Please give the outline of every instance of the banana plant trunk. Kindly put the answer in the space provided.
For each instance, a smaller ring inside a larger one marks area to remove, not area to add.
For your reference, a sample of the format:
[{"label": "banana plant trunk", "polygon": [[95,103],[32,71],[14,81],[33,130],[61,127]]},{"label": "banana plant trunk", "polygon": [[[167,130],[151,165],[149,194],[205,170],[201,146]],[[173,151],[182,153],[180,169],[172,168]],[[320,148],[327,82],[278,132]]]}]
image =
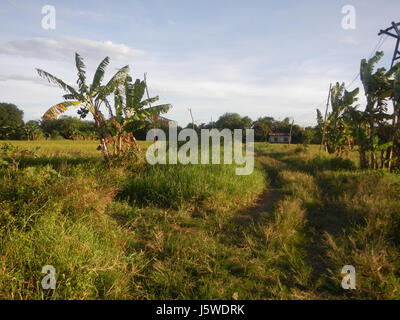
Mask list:
[{"label": "banana plant trunk", "polygon": [[399,124],[400,118],[400,113],[398,108],[398,104],[393,101],[393,103],[394,111],[392,124],[393,128],[393,132],[392,145],[390,149],[390,152],[388,166],[388,171],[391,172],[393,164],[393,160],[392,160],[394,155],[396,142],[398,138],[399,128],[400,122]]},{"label": "banana plant trunk", "polygon": [[100,146],[102,150],[103,155],[107,163],[111,162],[110,161],[110,156],[107,148],[106,139],[107,137],[104,119],[100,111],[96,111],[95,115],[94,117],[97,130],[100,141]]},{"label": "banana plant trunk", "polygon": [[376,167],[376,157],[374,145],[375,134],[374,121],[374,120],[371,116],[369,125],[370,127],[370,153],[370,168],[374,169],[378,169]]}]

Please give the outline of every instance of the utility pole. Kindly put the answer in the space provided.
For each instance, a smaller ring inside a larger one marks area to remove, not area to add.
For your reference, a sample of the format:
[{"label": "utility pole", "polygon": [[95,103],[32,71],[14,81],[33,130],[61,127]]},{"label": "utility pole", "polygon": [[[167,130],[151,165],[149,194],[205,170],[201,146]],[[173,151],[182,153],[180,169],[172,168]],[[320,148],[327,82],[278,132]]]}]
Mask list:
[{"label": "utility pole", "polygon": [[[400,53],[399,49],[400,45],[400,34],[399,30],[400,26],[400,23],[391,22],[392,26],[384,30],[379,30],[381,31],[377,34],[380,36],[383,34],[385,34],[396,39],[396,43],[394,52],[391,65],[391,69],[393,66],[395,61],[399,59],[400,59]],[[392,32],[394,31],[395,33]]]},{"label": "utility pole", "polygon": [[189,110],[192,121],[192,129],[195,130],[194,124],[194,120],[191,108],[188,108],[188,110]]},{"label": "utility pole", "polygon": [[[150,99],[147,83],[147,72],[145,72],[144,75],[144,79],[146,92],[147,94],[147,98]],[[156,117],[153,113],[151,116],[153,123],[153,129],[157,128],[156,127],[156,123],[155,119]],[[156,140],[156,136],[154,136],[154,143]],[[149,103],[149,107],[151,108],[151,103]]]},{"label": "utility pole", "polygon": [[322,146],[324,142],[325,136],[325,131],[327,115],[329,104],[330,96],[331,94],[332,84],[330,84],[328,96],[327,101],[326,109],[324,118],[323,131],[321,143],[320,148],[320,152],[322,147]]},{"label": "utility pole", "polygon": [[291,144],[292,138],[292,130],[294,122],[294,118],[293,117],[290,129],[289,138],[289,146]]},{"label": "utility pole", "polygon": [[[379,35],[385,34],[396,39],[396,43],[394,52],[391,64],[392,69],[396,60],[400,59],[400,53],[399,49],[400,43],[400,33],[399,29],[400,27],[400,23],[391,22],[392,26],[384,30],[380,30]],[[392,118],[393,130],[392,144],[390,151],[388,167],[388,171],[391,172],[392,168],[392,161],[394,153],[394,145],[396,141],[399,129],[400,120],[400,116],[397,104],[393,98],[393,120]]]}]

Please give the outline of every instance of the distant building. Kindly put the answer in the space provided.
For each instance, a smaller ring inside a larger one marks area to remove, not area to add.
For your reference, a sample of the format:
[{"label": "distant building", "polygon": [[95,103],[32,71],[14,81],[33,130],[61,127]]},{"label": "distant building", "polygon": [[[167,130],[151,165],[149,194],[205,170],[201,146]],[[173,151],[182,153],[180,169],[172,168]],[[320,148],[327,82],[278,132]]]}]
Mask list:
[{"label": "distant building", "polygon": [[151,116],[146,118],[146,121],[151,122],[155,122],[167,124],[171,126],[178,126],[178,122],[174,120],[169,119],[158,115],[154,116]]},{"label": "distant building", "polygon": [[269,142],[272,143],[287,143],[287,145],[290,141],[290,137],[289,133],[270,133],[269,136]]},{"label": "distant building", "polygon": [[174,120],[169,119],[161,116],[158,116],[157,119],[157,121],[166,123],[171,126],[178,126],[178,122]]}]

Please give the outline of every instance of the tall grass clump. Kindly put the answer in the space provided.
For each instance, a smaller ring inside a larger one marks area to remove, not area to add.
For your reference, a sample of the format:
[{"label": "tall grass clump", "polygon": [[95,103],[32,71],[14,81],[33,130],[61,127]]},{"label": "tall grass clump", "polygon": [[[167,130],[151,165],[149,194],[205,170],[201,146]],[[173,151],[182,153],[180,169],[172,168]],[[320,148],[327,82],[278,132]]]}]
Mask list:
[{"label": "tall grass clump", "polygon": [[251,175],[245,176],[239,176],[235,174],[235,165],[201,165],[187,165],[178,164],[174,165],[147,165],[144,170],[135,176],[129,178],[119,196],[125,198],[134,203],[140,206],[147,206],[152,205],[164,208],[170,208],[177,209],[186,204],[197,206],[203,205],[210,206],[217,202],[222,206],[227,205],[234,199],[246,199],[248,195],[260,193],[265,185],[265,180],[261,171],[256,169]]},{"label": "tall grass clump", "polygon": [[[129,297],[129,275],[125,272],[131,262],[125,255],[126,232],[119,227],[115,220],[106,215],[105,211],[112,198],[112,190],[103,189],[92,176],[85,177],[82,169],[80,174],[69,177],[49,166],[43,167],[28,167],[17,171],[3,170],[0,179],[0,249],[1,253],[0,272],[0,299],[71,299],[120,298]],[[44,265],[52,265],[56,268],[57,290],[42,290],[41,281],[44,276],[41,272]]]}]

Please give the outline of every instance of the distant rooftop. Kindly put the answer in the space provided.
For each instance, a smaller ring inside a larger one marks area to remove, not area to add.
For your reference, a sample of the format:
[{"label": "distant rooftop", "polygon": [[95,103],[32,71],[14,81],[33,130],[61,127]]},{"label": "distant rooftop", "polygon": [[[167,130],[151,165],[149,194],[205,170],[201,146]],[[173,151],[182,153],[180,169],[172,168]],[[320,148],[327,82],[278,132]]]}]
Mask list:
[{"label": "distant rooftop", "polygon": [[289,133],[269,133],[270,136],[289,136]]}]

